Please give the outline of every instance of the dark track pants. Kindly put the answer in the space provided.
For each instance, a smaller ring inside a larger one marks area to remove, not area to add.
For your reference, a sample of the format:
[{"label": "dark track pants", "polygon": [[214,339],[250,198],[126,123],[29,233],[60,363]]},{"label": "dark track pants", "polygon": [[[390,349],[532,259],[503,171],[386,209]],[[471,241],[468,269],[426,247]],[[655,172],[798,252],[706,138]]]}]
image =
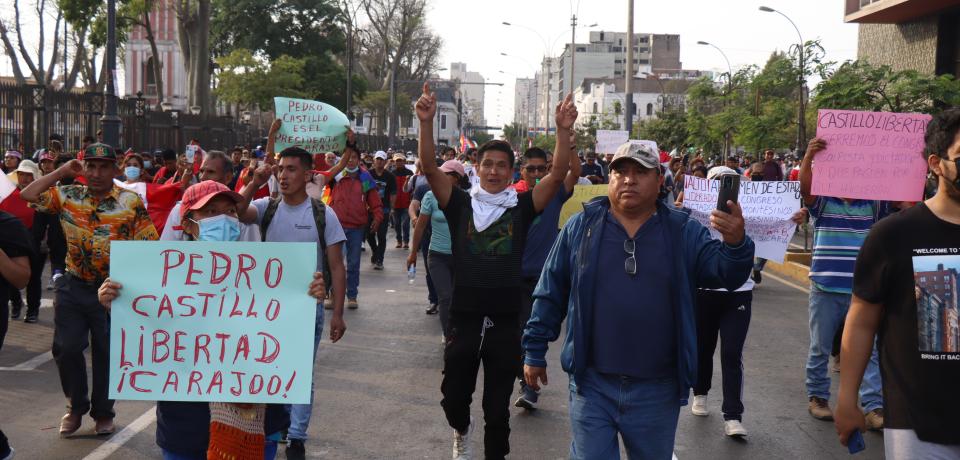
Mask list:
[{"label": "dark track pants", "polygon": [[444,398],[441,403],[450,426],[460,432],[465,432],[470,425],[470,407],[480,364],[484,366],[483,396],[484,428],[484,450],[486,459],[501,459],[509,453],[509,409],[516,373],[520,337],[517,315],[504,315],[489,317],[453,311],[450,320],[450,332],[444,354],[444,374],[441,389]]},{"label": "dark track pants", "polygon": [[721,358],[723,397],[722,410],[725,420],[741,420],[744,409],[742,401],[743,378],[742,353],[751,317],[752,291],[734,292],[699,290],[697,296],[696,312],[697,316],[698,364],[698,376],[694,391],[695,395],[705,395],[710,391],[713,372],[713,356],[716,349],[718,334],[721,344]]}]

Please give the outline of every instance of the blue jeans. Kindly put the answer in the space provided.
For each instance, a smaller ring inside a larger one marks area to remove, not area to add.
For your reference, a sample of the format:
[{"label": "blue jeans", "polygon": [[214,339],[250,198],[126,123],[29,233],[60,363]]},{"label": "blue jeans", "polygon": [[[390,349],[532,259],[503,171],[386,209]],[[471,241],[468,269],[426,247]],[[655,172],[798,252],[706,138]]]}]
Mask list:
[{"label": "blue jeans", "polygon": [[[162,449],[163,460],[205,460],[207,459],[206,455],[198,457],[194,457],[175,453],[164,449]],[[265,443],[264,456],[264,460],[274,460],[278,449],[278,445],[277,441],[268,439]]]},{"label": "blue jeans", "polygon": [[633,460],[640,459],[669,460],[672,456],[680,408],[679,385],[675,378],[643,380],[615,375],[601,374],[589,367],[575,385],[571,385],[570,400],[570,413],[572,436],[570,459],[603,459],[620,460],[618,433],[622,438],[629,458]]},{"label": "blue jeans", "polygon": [[[307,440],[307,431],[312,413],[313,400],[314,392],[312,379],[310,398],[309,404],[297,404],[288,406],[290,415],[290,426],[288,430],[288,438],[292,439]],[[315,332],[313,354],[313,363],[315,364],[317,350],[323,334],[324,316],[324,310],[322,304],[318,304],[315,326]]]},{"label": "blue jeans", "polygon": [[345,243],[347,267],[347,293],[346,297],[349,299],[356,299],[358,295],[360,264],[361,248],[364,238],[365,232],[365,228],[343,228],[344,232],[347,239]]},{"label": "blue jeans", "polygon": [[396,239],[398,243],[408,244],[410,239],[410,219],[407,207],[400,209],[393,209],[391,215],[396,235]]},{"label": "blue jeans", "polygon": [[[845,320],[851,301],[851,295],[825,292],[813,287],[810,292],[809,305],[810,346],[806,368],[806,385],[808,397],[817,397],[829,401],[830,393],[829,359],[833,346],[833,339],[838,329]],[[867,412],[883,407],[882,388],[877,351],[875,342],[870,360],[867,365],[859,392],[861,404]]]}]

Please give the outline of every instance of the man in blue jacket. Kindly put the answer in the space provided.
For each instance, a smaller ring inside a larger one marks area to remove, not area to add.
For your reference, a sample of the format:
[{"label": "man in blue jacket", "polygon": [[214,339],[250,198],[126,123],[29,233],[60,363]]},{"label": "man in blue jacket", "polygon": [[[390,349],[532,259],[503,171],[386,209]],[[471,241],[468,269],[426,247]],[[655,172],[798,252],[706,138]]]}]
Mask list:
[{"label": "man in blue jacket", "polygon": [[742,212],[737,203],[727,203],[733,213],[713,212],[710,225],[721,233],[722,241],[712,239],[708,230],[681,211],[669,208],[656,200],[662,180],[658,155],[646,146],[626,144],[619,148],[611,163],[608,196],[591,201],[566,224],[549,255],[534,296],[533,311],[523,337],[526,383],[537,391],[541,383],[547,385],[546,358],[548,342],[558,339],[564,317],[569,318],[561,356],[562,367],[570,375],[571,459],[619,458],[618,433],[623,439],[629,458],[671,459],[680,406],[685,404],[696,375],[696,332],[693,295],[698,287],[735,289],[745,282],[752,268],[754,244],[745,234]]}]

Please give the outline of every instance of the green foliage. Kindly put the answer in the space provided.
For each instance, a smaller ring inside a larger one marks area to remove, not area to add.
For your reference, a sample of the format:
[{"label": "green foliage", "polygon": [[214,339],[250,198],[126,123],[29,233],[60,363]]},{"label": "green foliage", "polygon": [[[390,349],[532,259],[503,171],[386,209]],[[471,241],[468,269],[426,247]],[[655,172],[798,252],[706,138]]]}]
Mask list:
[{"label": "green foliage", "polygon": [[[304,97],[323,101],[341,108],[345,107],[346,70],[334,57],[345,52],[346,40],[342,25],[342,11],[334,0],[213,0],[214,15],[211,20],[211,49],[214,56],[226,56],[236,50],[247,49],[255,56],[274,63],[284,55],[299,60],[303,66],[303,75],[307,75],[295,89]],[[367,82],[356,73],[352,81],[352,92],[357,101],[367,92]]]},{"label": "green foliage", "polygon": [[470,135],[470,138],[477,143],[478,146],[483,144],[491,140],[493,140],[494,136],[486,131],[477,131]]},{"label": "green foliage", "polygon": [[660,113],[658,118],[645,120],[641,121],[637,126],[637,138],[641,139],[656,140],[661,149],[669,151],[675,148],[681,148],[686,142],[689,135],[687,128],[687,118],[686,114],[680,112],[672,111],[670,112]]},{"label": "green foliage", "polygon": [[863,60],[845,62],[817,86],[812,106],[822,109],[839,109],[880,111],[934,113],[944,106],[954,106],[960,104],[960,81],[950,75],[936,76],[917,72],[912,70],[894,71],[888,66],[875,66]]},{"label": "green foliage", "polygon": [[223,101],[237,104],[245,108],[255,104],[264,109],[273,107],[273,96],[292,97],[306,97],[301,90],[304,79],[304,60],[283,55],[270,62],[256,58],[250,50],[238,49],[226,56],[217,58],[216,62],[221,69],[218,86],[214,93]]}]

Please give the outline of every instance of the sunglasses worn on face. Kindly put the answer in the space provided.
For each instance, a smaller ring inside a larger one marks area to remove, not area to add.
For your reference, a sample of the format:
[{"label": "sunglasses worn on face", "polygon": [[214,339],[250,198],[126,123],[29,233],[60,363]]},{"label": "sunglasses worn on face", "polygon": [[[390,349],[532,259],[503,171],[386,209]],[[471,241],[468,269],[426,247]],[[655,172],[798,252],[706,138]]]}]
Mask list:
[{"label": "sunglasses worn on face", "polygon": [[635,256],[635,241],[631,239],[627,239],[624,243],[624,250],[629,256],[625,261],[624,267],[625,271],[628,275],[632,276],[636,275],[637,271],[637,262]]},{"label": "sunglasses worn on face", "polygon": [[537,172],[546,172],[548,167],[544,166],[527,166],[524,168],[526,172],[530,173]]}]

